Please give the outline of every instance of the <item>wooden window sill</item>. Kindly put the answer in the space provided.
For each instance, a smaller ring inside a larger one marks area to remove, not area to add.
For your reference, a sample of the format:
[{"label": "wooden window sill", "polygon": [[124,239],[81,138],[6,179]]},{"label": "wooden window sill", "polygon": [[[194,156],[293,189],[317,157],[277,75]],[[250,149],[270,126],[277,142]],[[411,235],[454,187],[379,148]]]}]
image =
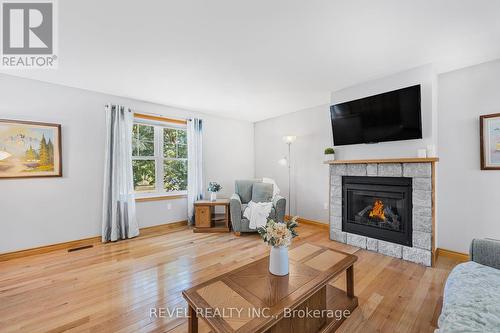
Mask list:
[{"label": "wooden window sill", "polygon": [[136,202],[159,201],[166,200],[173,200],[178,199],[187,198],[187,195],[185,194],[180,194],[178,195],[162,195],[146,197],[140,197],[135,199]]}]

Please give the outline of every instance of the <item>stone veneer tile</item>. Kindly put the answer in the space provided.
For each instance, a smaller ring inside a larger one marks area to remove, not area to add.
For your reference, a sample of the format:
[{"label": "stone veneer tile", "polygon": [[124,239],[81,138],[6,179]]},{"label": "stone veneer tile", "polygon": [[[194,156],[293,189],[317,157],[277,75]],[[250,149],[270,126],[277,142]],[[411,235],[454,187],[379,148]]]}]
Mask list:
[{"label": "stone veneer tile", "polygon": [[413,178],[413,190],[418,190],[431,191],[432,189],[432,185],[431,178]]},{"label": "stone veneer tile", "polygon": [[342,217],[342,205],[334,204],[329,208],[331,208],[330,211],[331,215],[335,217]]},{"label": "stone veneer tile", "polygon": [[413,213],[414,215],[423,216],[427,216],[431,217],[432,215],[432,211],[431,207],[425,207],[415,206],[417,207],[413,207]]},{"label": "stone veneer tile", "polygon": [[331,199],[331,203],[337,205],[342,205],[342,198],[340,197],[332,197]]},{"label": "stone veneer tile", "polygon": [[333,216],[330,219],[330,227],[336,229],[341,230],[342,228],[342,219],[341,217]]},{"label": "stone veneer tile", "polygon": [[430,267],[432,263],[431,255],[431,251],[429,251],[417,248],[415,248],[405,247],[407,246],[403,247],[403,259],[406,260],[424,265]]},{"label": "stone veneer tile", "polygon": [[371,163],[373,164],[367,164],[367,176],[377,176],[378,174],[378,165],[375,163]]},{"label": "stone veneer tile", "polygon": [[330,167],[330,174],[334,176],[343,176],[347,175],[347,169],[345,164],[331,164]]},{"label": "stone veneer tile", "polygon": [[334,185],[333,184],[331,191],[331,196],[334,197],[342,197],[342,186]]},{"label": "stone veneer tile", "polygon": [[397,258],[402,258],[402,245],[392,243],[384,241],[379,240],[378,243],[378,252],[385,255],[391,256]]},{"label": "stone veneer tile", "polygon": [[413,214],[412,219],[412,227],[414,232],[416,231],[420,231],[430,233],[432,232],[432,216],[428,216],[418,215]]},{"label": "stone veneer tile", "polygon": [[430,178],[431,176],[431,164],[429,163],[403,163],[403,176],[406,177],[413,177]]},{"label": "stone veneer tile", "polygon": [[335,241],[341,242],[342,243],[346,243],[346,233],[336,229],[331,229],[330,232],[330,238]]},{"label": "stone veneer tile", "polygon": [[414,247],[426,250],[431,250],[431,234],[430,232],[426,232],[418,231],[414,230],[412,236],[412,243],[413,247]]},{"label": "stone veneer tile", "polygon": [[371,251],[378,252],[378,241],[379,240],[368,237],[367,236],[367,241],[366,248]]},{"label": "stone veneer tile", "polygon": [[347,244],[365,249],[366,249],[366,244],[367,238],[364,236],[348,233],[346,238],[347,240]]},{"label": "stone veneer tile", "polygon": [[401,177],[402,175],[402,164],[398,163],[383,163],[378,165],[378,176],[385,177]]},{"label": "stone veneer tile", "polygon": [[337,176],[333,175],[335,176],[331,176],[331,185],[335,185],[340,186],[342,185],[342,176]]},{"label": "stone veneer tile", "polygon": [[367,174],[367,165],[365,164],[348,164],[347,167],[347,175],[350,176],[366,176]]},{"label": "stone veneer tile", "polygon": [[414,208],[416,206],[431,208],[432,206],[432,192],[430,191],[417,190],[413,190],[412,199]]}]

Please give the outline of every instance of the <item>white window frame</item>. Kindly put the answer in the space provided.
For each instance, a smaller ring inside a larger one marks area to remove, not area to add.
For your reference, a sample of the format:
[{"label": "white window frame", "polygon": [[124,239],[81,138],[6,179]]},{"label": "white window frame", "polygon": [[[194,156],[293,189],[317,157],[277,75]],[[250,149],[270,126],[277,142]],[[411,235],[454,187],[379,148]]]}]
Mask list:
[{"label": "white window frame", "polygon": [[186,159],[182,158],[165,158],[163,154],[163,129],[166,128],[187,130],[187,126],[182,124],[171,123],[138,118],[134,118],[134,124],[153,126],[154,130],[154,156],[132,156],[132,160],[155,160],[155,186],[156,190],[148,192],[136,192],[134,189],[135,198],[152,198],[157,197],[187,195],[187,190],[183,191],[166,191],[163,184],[164,174],[164,160],[188,160],[189,156]]}]

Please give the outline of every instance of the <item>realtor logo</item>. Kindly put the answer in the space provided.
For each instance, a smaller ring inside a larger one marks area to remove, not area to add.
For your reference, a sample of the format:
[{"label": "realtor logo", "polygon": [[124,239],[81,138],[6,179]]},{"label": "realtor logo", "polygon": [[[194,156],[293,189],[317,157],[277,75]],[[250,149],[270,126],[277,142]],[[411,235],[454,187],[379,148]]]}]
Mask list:
[{"label": "realtor logo", "polygon": [[56,63],[57,57],[54,53],[55,31],[55,4],[53,0],[23,2],[10,0],[2,0],[2,68],[54,68]]}]

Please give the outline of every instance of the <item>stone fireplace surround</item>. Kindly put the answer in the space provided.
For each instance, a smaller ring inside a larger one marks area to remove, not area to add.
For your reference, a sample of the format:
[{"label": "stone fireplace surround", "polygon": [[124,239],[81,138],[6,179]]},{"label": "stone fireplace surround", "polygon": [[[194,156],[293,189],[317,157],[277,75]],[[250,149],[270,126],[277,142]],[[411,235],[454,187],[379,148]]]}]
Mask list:
[{"label": "stone fireplace surround", "polygon": [[[434,234],[433,214],[434,208],[434,163],[438,160],[437,159],[401,159],[401,162],[391,162],[399,160],[376,160],[365,163],[353,161],[331,161],[326,163],[330,164],[330,239],[386,255],[429,266],[433,263],[434,244],[433,238]],[[413,208],[412,217],[413,221],[412,240],[414,246],[410,247],[342,231],[342,176],[369,176],[392,177],[407,177],[412,178],[412,202]]]}]

